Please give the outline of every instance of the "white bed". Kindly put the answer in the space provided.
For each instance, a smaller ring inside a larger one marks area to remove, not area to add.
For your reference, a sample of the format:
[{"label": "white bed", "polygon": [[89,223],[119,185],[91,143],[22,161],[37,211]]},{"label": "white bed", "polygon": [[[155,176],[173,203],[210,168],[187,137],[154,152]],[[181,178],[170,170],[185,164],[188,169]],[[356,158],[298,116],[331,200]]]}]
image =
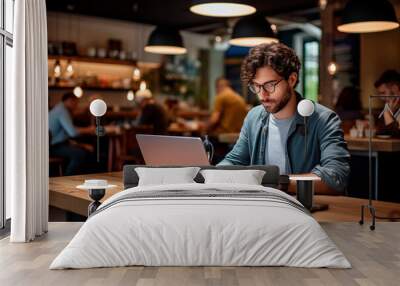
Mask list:
[{"label": "white bed", "polygon": [[135,265],[156,266],[277,266],[351,268],[350,263],[313,218],[294,198],[276,189],[262,186],[229,184],[193,184],[182,184],[134,187],[114,195],[101,205],[97,212],[87,220],[73,239],[51,264],[50,269],[108,267]]}]

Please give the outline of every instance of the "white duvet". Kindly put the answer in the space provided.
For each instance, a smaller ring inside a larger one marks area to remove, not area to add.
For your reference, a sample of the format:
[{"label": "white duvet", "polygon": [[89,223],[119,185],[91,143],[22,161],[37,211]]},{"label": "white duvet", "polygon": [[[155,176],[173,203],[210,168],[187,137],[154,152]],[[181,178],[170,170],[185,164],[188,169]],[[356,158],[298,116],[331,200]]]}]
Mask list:
[{"label": "white duvet", "polygon": [[230,184],[180,184],[173,185],[137,187],[126,190],[111,197],[100,206],[103,210],[89,218],[72,240],[50,265],[50,269],[108,267],[135,265],[156,266],[278,266],[350,268],[350,264],[316,221],[308,214],[291,205],[276,201],[255,198],[235,197],[218,198],[210,197],[155,198],[123,201],[111,204],[120,198],[134,192],[181,190],[205,192],[210,189],[221,191],[260,190],[272,195],[277,195],[298,204],[294,198],[278,190],[261,186]]}]

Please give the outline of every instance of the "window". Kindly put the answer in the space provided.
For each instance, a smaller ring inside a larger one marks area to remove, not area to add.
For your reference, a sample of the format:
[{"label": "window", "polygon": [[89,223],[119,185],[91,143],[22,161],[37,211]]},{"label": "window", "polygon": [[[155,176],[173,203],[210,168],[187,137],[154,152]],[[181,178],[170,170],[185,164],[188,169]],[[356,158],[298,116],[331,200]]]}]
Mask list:
[{"label": "window", "polygon": [[5,129],[5,110],[4,110],[6,94],[11,93],[10,79],[13,62],[12,56],[13,36],[14,6],[14,0],[0,0],[0,228],[4,228],[6,219],[10,217],[10,208],[9,199],[10,195],[6,193],[4,185],[5,174],[4,176],[5,168],[4,157],[5,153],[4,146],[5,137],[4,133]]},{"label": "window", "polygon": [[5,14],[5,24],[4,26],[6,31],[12,34],[13,32],[13,23],[14,17],[13,19],[14,11],[14,0],[4,0],[5,2],[4,6]]},{"label": "window", "polygon": [[304,82],[303,87],[303,93],[304,97],[312,100],[316,102],[318,101],[319,74],[319,42],[314,40],[309,41],[305,41],[303,47],[303,78]]}]

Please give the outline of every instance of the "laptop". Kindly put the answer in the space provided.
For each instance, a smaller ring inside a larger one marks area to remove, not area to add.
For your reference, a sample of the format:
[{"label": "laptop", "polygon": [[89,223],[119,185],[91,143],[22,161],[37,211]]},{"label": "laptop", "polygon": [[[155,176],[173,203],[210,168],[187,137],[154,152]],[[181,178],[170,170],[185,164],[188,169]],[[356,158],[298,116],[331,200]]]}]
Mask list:
[{"label": "laptop", "polygon": [[210,165],[202,140],[198,137],[165,136],[157,135],[137,134],[136,137],[146,165],[164,166],[166,165],[189,166],[203,166]]}]

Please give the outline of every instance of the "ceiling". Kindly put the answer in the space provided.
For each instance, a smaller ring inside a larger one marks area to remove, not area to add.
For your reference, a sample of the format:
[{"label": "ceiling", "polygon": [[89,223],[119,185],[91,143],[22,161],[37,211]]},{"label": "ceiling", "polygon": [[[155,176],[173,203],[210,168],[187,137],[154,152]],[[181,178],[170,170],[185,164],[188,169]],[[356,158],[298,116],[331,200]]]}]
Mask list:
[{"label": "ceiling", "polygon": [[[190,0],[116,0],[112,1],[108,0],[46,0],[48,11],[53,11],[73,13],[94,16],[137,22],[155,25],[171,26],[181,29],[192,30],[198,32],[208,32],[225,25],[227,19],[200,16],[189,12]],[[274,16],[282,14],[289,14],[298,11],[310,11],[309,15],[319,15],[317,7],[318,0],[261,0],[257,1],[246,1],[256,7],[258,11],[268,16]]]}]

